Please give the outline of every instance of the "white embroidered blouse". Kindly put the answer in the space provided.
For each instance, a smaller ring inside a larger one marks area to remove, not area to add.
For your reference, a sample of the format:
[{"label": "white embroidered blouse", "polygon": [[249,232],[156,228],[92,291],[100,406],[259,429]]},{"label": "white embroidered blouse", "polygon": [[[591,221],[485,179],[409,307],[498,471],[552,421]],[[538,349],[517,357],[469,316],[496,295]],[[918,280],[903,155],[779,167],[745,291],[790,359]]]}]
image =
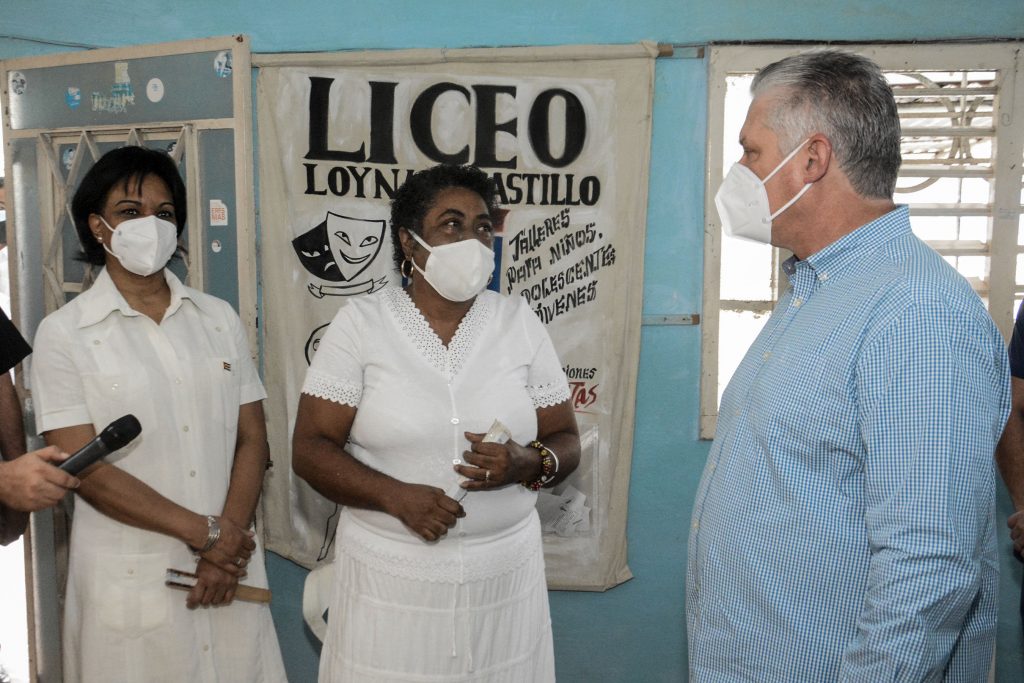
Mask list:
[{"label": "white embroidered blouse", "polygon": [[[457,499],[462,494],[454,464],[470,446],[463,432],[485,433],[496,418],[507,426],[516,442],[524,445],[537,437],[536,410],[569,399],[569,388],[547,331],[521,298],[510,298],[488,291],[479,294],[446,349],[404,290],[395,287],[376,295],[355,298],[339,311],[319,345],[303,385],[303,393],[358,408],[350,434],[349,452],[363,463],[400,481],[438,486]],[[520,523],[534,509],[536,494],[517,484],[490,491],[468,493],[462,502],[467,514],[460,524],[460,537],[497,534]],[[382,512],[353,509],[348,514],[394,539],[414,535],[398,520]]]}]

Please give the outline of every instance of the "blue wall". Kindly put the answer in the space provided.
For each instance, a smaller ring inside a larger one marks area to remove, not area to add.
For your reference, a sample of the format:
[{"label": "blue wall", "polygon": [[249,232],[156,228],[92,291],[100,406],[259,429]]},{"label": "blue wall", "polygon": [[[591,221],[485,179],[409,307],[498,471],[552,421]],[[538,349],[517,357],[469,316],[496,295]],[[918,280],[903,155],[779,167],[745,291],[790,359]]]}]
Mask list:
[{"label": "blue wall", "polygon": [[[746,0],[632,0],[524,0],[501,3],[427,0],[281,2],[232,0],[131,1],[6,0],[0,4],[0,58],[48,53],[91,46],[118,46],[240,33],[250,35],[254,52],[634,42],[643,39],[679,44],[759,40],[874,41],[973,38],[1024,38],[1024,3],[1019,0],[903,0],[790,0],[786,3]],[[686,675],[683,583],[690,509],[709,444],[697,440],[700,327],[648,327],[643,329],[628,533],[633,580],[604,594],[554,592],[551,597],[559,678],[566,682],[685,681]],[[657,61],[644,294],[644,315],[690,313],[700,311],[705,133],[706,64],[700,59],[672,58]],[[269,565],[275,597],[275,618],[293,683],[316,680],[316,642],[302,625],[300,611],[303,569],[272,555]],[[1021,568],[1004,552],[1004,590],[997,681],[1024,681],[1020,632],[1015,611]]]}]

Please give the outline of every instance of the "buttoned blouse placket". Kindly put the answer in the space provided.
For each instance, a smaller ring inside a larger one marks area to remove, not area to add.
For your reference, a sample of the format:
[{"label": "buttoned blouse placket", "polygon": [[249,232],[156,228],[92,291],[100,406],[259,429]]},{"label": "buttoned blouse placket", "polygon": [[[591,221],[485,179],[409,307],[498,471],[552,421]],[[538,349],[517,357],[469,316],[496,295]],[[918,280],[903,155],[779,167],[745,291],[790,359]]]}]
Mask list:
[{"label": "buttoned blouse placket", "polygon": [[[460,589],[465,580],[465,563],[463,539],[465,534],[462,530],[462,519],[457,519],[452,531],[454,535],[454,541],[458,557],[458,581],[453,587],[452,593],[451,616],[451,657],[456,657],[458,653],[457,643],[458,639],[457,627],[458,605]],[[451,351],[445,347],[444,355],[445,363],[444,372],[449,399],[452,441],[453,465],[462,464],[462,455],[459,451],[461,423],[453,385],[455,377]],[[472,671],[472,654],[470,650],[470,671]]]},{"label": "buttoned blouse placket", "polygon": [[[153,349],[167,379],[172,405],[175,429],[179,432],[180,453],[169,453],[168,457],[180,458],[187,466],[190,477],[196,477],[202,469],[199,459],[203,452],[198,440],[200,431],[196,429],[201,417],[197,412],[198,402],[190,399],[197,390],[194,367],[189,367],[190,356],[179,357],[175,350],[173,335],[168,333],[168,327],[184,321],[173,319],[196,312],[181,310],[186,303],[180,300],[170,306],[160,324],[148,319],[147,330]],[[210,620],[203,618],[195,620],[197,631],[197,642],[202,643],[195,655],[205,662],[198,670],[210,673],[209,681],[214,682],[215,667],[210,645],[213,641]],[[214,331],[219,334],[223,331],[218,325]],[[196,486],[202,487],[204,483],[197,481]],[[219,514],[219,509],[208,513]]]},{"label": "buttoned blouse placket", "polygon": [[[474,318],[477,303],[467,312],[448,345],[444,345],[405,292],[396,292],[392,300],[396,305],[401,327],[410,335],[415,335],[418,327],[421,334],[431,337],[430,345],[437,344],[440,348],[440,353],[432,352],[422,346],[417,345],[428,363],[441,373],[446,385],[449,402],[449,424],[452,442],[451,459],[453,466],[463,463],[460,447],[463,430],[455,393],[455,381],[462,364],[461,355],[471,347],[473,339],[480,334],[480,327],[464,324]],[[452,588],[451,619],[451,655],[454,659],[458,654],[457,614],[460,590],[465,581],[464,533],[461,519],[457,519],[450,533],[449,542],[454,544],[458,561],[458,580]],[[468,654],[469,671],[474,670],[471,650]],[[471,635],[467,633],[464,638],[468,648]],[[458,491],[445,493],[458,496]],[[443,358],[443,368],[437,363]]]}]

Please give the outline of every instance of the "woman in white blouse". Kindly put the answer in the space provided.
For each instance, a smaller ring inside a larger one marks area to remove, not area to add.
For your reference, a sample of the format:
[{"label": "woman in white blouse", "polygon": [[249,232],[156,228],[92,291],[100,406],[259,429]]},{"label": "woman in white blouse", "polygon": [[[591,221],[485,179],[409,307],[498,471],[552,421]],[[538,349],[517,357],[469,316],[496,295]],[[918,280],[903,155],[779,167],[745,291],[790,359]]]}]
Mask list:
[{"label": "woman in white blouse", "polygon": [[[126,146],[106,153],[83,178],[71,206],[85,261],[104,267],[91,287],[42,321],[36,334],[31,383],[38,427],[48,442],[71,454],[113,420],[131,412],[142,425],[141,436],[82,473],[72,528],[64,619],[64,681],[281,683],[286,678],[269,608],[264,604],[232,602],[239,581],[262,587],[267,585],[262,553],[251,529],[268,457],[262,403],[265,393],[253,365],[241,321],[228,303],[184,286],[167,267],[186,221],[185,188],[173,161],[161,151]],[[168,567],[197,573],[197,584],[187,595],[163,584]]]},{"label": "woman in white blouse", "polygon": [[[304,383],[293,437],[293,468],[324,496],[345,506],[338,526],[335,564],[337,575],[320,670],[320,681],[496,681],[540,683],[554,680],[554,662],[536,493],[541,486],[555,486],[576,468],[581,449],[566,379],[545,328],[521,298],[509,298],[484,289],[493,270],[494,185],[487,175],[473,167],[440,166],[414,174],[396,193],[392,206],[392,231],[397,263],[409,286],[354,299],[341,308],[319,346]],[[503,443],[482,440],[497,420],[512,438]]]}]

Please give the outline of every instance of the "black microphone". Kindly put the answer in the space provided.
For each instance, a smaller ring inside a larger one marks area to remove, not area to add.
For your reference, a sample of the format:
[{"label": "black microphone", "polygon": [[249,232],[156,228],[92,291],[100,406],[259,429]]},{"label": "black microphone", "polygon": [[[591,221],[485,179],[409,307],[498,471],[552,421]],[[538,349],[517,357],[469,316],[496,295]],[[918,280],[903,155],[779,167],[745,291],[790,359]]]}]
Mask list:
[{"label": "black microphone", "polygon": [[87,444],[70,456],[59,465],[60,469],[74,476],[96,461],[125,446],[141,433],[141,425],[134,415],[128,414],[112,422]]}]

